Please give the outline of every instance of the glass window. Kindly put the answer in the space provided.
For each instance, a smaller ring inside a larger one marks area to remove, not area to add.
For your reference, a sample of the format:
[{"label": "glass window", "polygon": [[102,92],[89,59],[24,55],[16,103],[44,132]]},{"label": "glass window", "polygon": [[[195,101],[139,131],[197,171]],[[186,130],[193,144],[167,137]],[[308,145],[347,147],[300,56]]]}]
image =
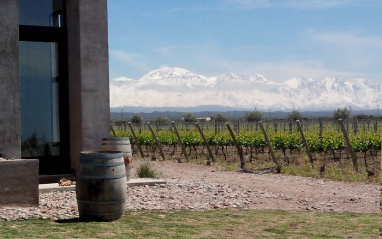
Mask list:
[{"label": "glass window", "polygon": [[57,68],[58,64],[58,56],[57,51],[58,43],[54,42],[28,42],[20,41],[19,45],[20,53],[20,90],[21,112],[21,131],[22,157],[56,156],[60,155],[60,132],[59,109],[59,77]]},{"label": "glass window", "polygon": [[22,25],[45,26],[56,27],[63,27],[64,18],[63,20],[64,7],[63,0],[19,0],[19,24]]}]

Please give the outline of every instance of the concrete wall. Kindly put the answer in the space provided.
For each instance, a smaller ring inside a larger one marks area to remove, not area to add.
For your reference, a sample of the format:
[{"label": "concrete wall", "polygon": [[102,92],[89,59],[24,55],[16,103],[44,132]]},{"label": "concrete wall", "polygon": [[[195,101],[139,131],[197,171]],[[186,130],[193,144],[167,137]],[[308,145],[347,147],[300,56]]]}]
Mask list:
[{"label": "concrete wall", "polygon": [[12,160],[0,161],[0,174],[1,178],[0,183],[0,206],[8,205],[21,206],[39,206],[39,180],[38,176],[39,168],[39,163],[37,159],[20,159],[18,160]]},{"label": "concrete wall", "polygon": [[[109,98],[108,43],[107,0],[67,0],[68,60],[70,130],[71,164],[72,169],[77,169],[80,151],[87,150],[98,150],[102,137],[109,137],[110,130],[109,125],[110,117]],[[0,154],[5,158],[21,158],[20,98],[19,67],[19,19],[18,0],[1,0],[0,5],[0,105]]]},{"label": "concrete wall", "polygon": [[1,0],[0,5],[0,154],[5,158],[21,158],[21,153],[20,110],[20,98],[19,75],[19,19],[18,0]]},{"label": "concrete wall", "polygon": [[110,133],[109,79],[108,60],[108,33],[107,10],[107,0],[67,0],[68,56],[69,57],[68,74],[69,78],[70,128],[71,164],[73,169],[78,168],[79,155],[82,150],[99,150],[102,137],[109,137]]}]

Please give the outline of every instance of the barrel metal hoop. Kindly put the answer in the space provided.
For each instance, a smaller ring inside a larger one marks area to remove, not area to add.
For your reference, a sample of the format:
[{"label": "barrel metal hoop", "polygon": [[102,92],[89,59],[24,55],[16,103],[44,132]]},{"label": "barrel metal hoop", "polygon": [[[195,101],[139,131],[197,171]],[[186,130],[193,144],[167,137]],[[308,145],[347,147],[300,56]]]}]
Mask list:
[{"label": "barrel metal hoop", "polygon": [[124,165],[124,164],[123,160],[122,162],[110,163],[90,163],[80,162],[80,165],[83,166],[98,166],[109,167],[120,166]]},{"label": "barrel metal hoop", "polygon": [[78,179],[117,179],[126,177],[126,174],[121,174],[119,175],[104,175],[100,176],[84,175],[78,175]]},{"label": "barrel metal hoop", "polygon": [[100,151],[84,151],[80,153],[82,159],[114,159],[123,157],[123,155],[122,151],[112,151],[102,150]]}]

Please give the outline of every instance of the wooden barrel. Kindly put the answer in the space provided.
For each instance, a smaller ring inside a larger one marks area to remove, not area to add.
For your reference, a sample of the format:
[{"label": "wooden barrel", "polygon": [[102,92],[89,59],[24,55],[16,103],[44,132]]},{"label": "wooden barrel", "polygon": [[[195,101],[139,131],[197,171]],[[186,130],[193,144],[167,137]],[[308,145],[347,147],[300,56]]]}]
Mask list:
[{"label": "wooden barrel", "polygon": [[114,151],[122,151],[124,159],[126,170],[127,181],[128,180],[130,180],[131,176],[131,167],[133,158],[132,155],[132,150],[130,142],[129,137],[118,137],[114,138],[102,138],[101,149],[101,150]]},{"label": "wooden barrel", "polygon": [[81,152],[79,166],[77,173],[76,191],[78,208],[80,218],[84,220],[103,221],[111,221],[119,219],[123,213],[124,209],[124,205],[126,198],[127,186],[124,161],[122,152],[110,151],[84,151],[86,152]]}]

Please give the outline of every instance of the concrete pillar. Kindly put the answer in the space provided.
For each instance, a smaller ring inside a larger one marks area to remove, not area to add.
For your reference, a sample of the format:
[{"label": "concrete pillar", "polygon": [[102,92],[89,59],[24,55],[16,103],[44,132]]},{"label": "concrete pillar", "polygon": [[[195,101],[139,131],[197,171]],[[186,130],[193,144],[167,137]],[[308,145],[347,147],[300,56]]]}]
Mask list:
[{"label": "concrete pillar", "polygon": [[0,81],[0,154],[5,158],[21,158],[20,104],[20,94],[19,71],[19,13],[18,0],[1,0],[0,3]]},{"label": "concrete pillar", "polygon": [[76,170],[78,166],[79,156],[80,152],[86,150],[99,150],[102,137],[109,137],[110,133],[109,123],[110,121],[109,88],[108,51],[108,33],[107,10],[107,0],[67,0],[68,54],[69,101],[70,107],[69,111],[70,115],[70,136],[71,158],[71,167]]}]

